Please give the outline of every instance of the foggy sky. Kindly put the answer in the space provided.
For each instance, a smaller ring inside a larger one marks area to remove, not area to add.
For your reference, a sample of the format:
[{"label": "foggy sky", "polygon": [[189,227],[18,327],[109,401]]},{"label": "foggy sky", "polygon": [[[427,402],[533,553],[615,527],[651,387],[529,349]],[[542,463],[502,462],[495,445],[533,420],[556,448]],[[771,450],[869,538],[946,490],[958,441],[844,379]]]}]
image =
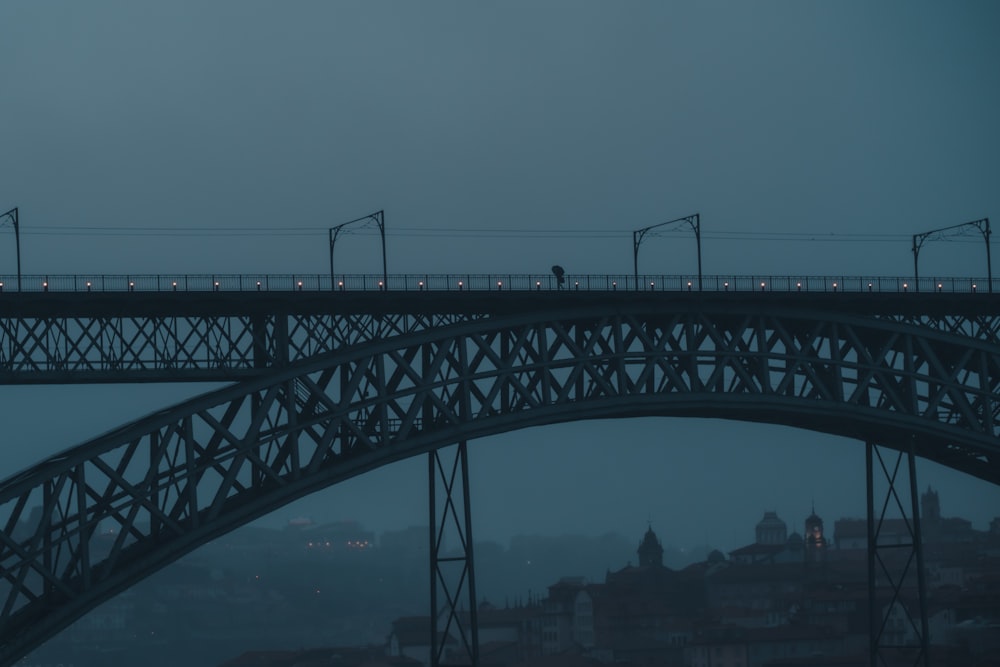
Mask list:
[{"label": "foggy sky", "polygon": [[[829,242],[831,233],[911,234],[989,216],[999,221],[1000,7],[992,2],[757,2],[508,2],[502,4],[345,2],[124,2],[0,3],[0,210],[20,206],[24,273],[324,273],[328,267],[326,228],[378,209],[386,209],[389,273],[544,272],[555,262],[573,273],[631,273],[631,230],[700,211],[703,229],[810,233],[824,242],[705,240],[704,273],[911,275],[910,242]],[[517,532],[620,532],[637,540],[650,521],[665,543],[734,548],[753,541],[753,524],[772,509],[798,531],[812,507],[827,520],[864,514],[863,444],[804,431],[716,420],[646,419],[574,424],[515,432],[470,443],[476,537],[504,540]],[[0,387],[6,438],[0,466],[4,477],[44,456],[210,386],[166,387]],[[426,523],[423,458],[394,465],[287,507],[268,519],[275,525],[302,513],[320,520],[358,519],[374,530]],[[923,462],[919,482],[940,488],[943,514],[969,517],[979,529],[1000,512],[1000,490]],[[954,241],[929,245],[921,253],[922,275],[985,275],[982,246]],[[691,238],[676,236],[644,244],[641,271],[694,273]],[[379,250],[370,237],[347,236],[337,271],[377,272]],[[468,230],[552,229],[567,233],[529,241],[480,235],[421,236],[412,231],[434,227]],[[182,228],[309,229],[298,236],[193,236]],[[13,238],[0,228],[0,273],[13,274]],[[168,236],[119,236],[94,227],[178,229]],[[620,230],[614,240],[580,237],[586,231]],[[37,424],[42,407],[61,416]]]}]

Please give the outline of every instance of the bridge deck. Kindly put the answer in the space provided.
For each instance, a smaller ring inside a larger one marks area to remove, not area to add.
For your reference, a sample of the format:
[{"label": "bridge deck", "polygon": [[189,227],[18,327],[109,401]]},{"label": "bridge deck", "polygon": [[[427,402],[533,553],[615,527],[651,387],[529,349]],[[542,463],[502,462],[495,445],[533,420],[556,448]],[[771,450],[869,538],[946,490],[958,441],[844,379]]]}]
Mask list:
[{"label": "bridge deck", "polygon": [[0,319],[68,317],[98,318],[107,317],[165,317],[342,314],[423,314],[501,315],[557,308],[646,304],[651,307],[687,305],[700,308],[746,310],[748,306],[800,308],[863,315],[943,315],[986,316],[1000,314],[1000,293],[907,292],[800,292],[575,291],[502,290],[498,291],[381,291],[145,292],[0,292]]}]

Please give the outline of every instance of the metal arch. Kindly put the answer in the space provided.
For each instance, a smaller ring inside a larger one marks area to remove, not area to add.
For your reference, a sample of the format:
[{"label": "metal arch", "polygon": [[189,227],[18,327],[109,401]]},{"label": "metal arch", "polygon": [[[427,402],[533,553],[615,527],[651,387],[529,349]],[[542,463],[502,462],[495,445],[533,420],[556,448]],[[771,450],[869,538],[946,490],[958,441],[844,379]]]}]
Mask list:
[{"label": "metal arch", "polygon": [[196,547],[297,498],[382,465],[469,439],[536,425],[582,419],[650,415],[711,416],[786,424],[845,435],[900,448],[912,446],[917,454],[1000,484],[1000,347],[891,321],[850,317],[822,321],[815,313],[708,312],[594,308],[466,322],[357,345],[204,395],[52,457],[0,484],[0,664],[9,664],[96,605]]}]

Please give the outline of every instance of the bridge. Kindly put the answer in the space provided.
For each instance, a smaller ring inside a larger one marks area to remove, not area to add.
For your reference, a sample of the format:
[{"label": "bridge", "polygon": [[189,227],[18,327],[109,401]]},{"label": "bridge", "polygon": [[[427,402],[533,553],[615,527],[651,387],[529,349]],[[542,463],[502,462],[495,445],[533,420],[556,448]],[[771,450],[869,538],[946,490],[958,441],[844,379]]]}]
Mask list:
[{"label": "bridge", "polygon": [[[458,612],[463,603],[476,609],[465,444],[467,440],[533,426],[585,419],[662,415],[716,417],[795,426],[858,439],[868,446],[869,569],[872,588],[887,567],[880,557],[874,480],[880,461],[893,494],[901,461],[908,460],[908,482],[915,490],[914,455],[1000,485],[1000,303],[991,281],[960,278],[705,276],[701,292],[693,276],[566,276],[561,286],[550,276],[22,276],[19,292],[10,276],[0,281],[0,382],[8,384],[225,381],[229,384],[56,454],[0,482],[0,664],[9,665],[98,604],[199,546],[300,497],[399,459],[427,454],[431,479],[432,606],[435,625],[459,635],[473,665],[478,661],[475,623]],[[439,554],[440,536],[456,527],[465,555],[451,561]],[[913,507],[913,557],[922,573],[918,514]],[[113,525],[117,538],[110,549],[94,539],[99,527]],[[872,595],[873,656],[881,633]],[[896,579],[890,593],[898,597],[902,579]],[[897,454],[896,470],[882,455]],[[444,647],[434,646],[435,665]]]}]

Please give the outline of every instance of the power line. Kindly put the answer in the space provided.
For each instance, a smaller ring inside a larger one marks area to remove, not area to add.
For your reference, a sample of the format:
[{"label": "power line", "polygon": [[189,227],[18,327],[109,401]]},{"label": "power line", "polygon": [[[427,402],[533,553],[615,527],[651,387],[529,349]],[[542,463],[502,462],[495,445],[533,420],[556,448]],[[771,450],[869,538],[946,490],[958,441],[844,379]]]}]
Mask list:
[{"label": "power line", "polygon": [[[299,226],[278,228],[249,227],[197,226],[148,227],[41,225],[22,230],[24,234],[40,236],[151,237],[180,238],[203,237],[315,237],[328,235],[328,228]],[[583,238],[588,239],[624,239],[630,236],[630,231],[603,229],[513,228],[484,228],[474,229],[455,227],[436,226],[432,227],[399,227],[386,229],[386,234],[393,237],[426,238],[436,237],[497,239],[516,238],[549,239]],[[723,241],[794,242],[823,243],[898,243],[911,241],[911,235],[901,234],[852,232],[819,234],[807,232],[727,230],[711,230],[702,232],[703,239]],[[691,233],[682,229],[650,233],[650,237],[683,237]],[[952,243],[982,243],[977,238],[953,237],[934,240]],[[376,230],[346,230],[343,234],[365,236],[378,234]]]}]

